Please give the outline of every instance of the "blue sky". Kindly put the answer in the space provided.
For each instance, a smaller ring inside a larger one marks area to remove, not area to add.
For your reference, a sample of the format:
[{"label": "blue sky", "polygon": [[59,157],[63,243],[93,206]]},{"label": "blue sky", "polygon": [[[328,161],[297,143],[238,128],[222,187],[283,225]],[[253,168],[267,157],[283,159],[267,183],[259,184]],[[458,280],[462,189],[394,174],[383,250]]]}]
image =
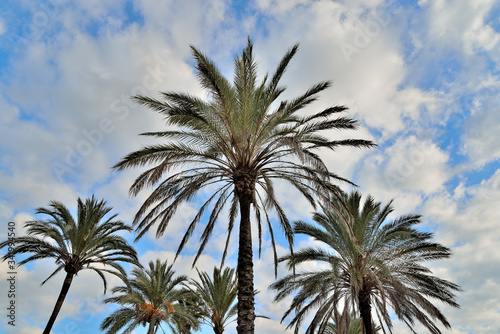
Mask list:
[{"label": "blue sky", "polygon": [[[23,222],[32,218],[36,207],[45,206],[52,200],[62,201],[69,207],[76,207],[76,198],[93,195],[106,199],[123,221],[130,221],[148,191],[135,198],[128,197],[128,188],[140,171],[114,173],[110,167],[126,154],[149,142],[137,134],[164,128],[161,117],[132,103],[128,97],[139,93],[157,97],[159,91],[175,90],[205,96],[196,80],[189,45],[193,45],[211,56],[227,76],[231,77],[233,56],[245,45],[247,36],[252,37],[261,75],[273,71],[282,55],[297,41],[301,46],[282,81],[289,87],[283,98],[295,97],[317,81],[333,80],[334,84],[309,110],[313,112],[337,104],[346,105],[363,126],[356,132],[338,135],[371,139],[379,145],[373,150],[342,149],[322,155],[332,171],[357,183],[360,191],[384,202],[394,199],[397,213],[421,213],[425,219],[425,227],[435,232],[437,241],[453,249],[454,258],[429,265],[437,275],[460,284],[465,290],[458,297],[462,309],[441,308],[454,328],[448,333],[498,333],[500,329],[500,303],[496,292],[500,290],[500,231],[498,227],[500,192],[500,101],[500,7],[496,1],[379,1],[273,0],[239,1],[82,1],[52,0],[45,2],[26,0],[0,3],[0,223],[0,239],[6,239],[8,221],[14,221],[21,236]],[[1,323],[0,328],[9,333],[33,333],[44,327],[62,283],[62,273],[40,288],[40,283],[50,274],[53,263],[43,261],[18,270],[18,316],[15,331]],[[102,304],[102,286],[98,278],[84,272],[76,277],[53,333],[95,333],[102,318],[112,311]],[[256,259],[257,311],[273,320],[257,320],[258,333],[285,332],[279,321],[287,305],[271,304],[273,296],[266,288],[273,280],[272,253],[267,242],[261,259]],[[150,234],[135,244],[143,262],[159,257],[171,259],[186,225],[195,212],[198,201],[184,205],[163,238],[156,240]],[[283,185],[278,191],[291,219],[309,219],[311,208]],[[220,261],[225,228],[223,220],[198,267],[208,271]],[[191,264],[197,245],[193,241],[175,264],[177,272],[192,275]],[[7,268],[0,264],[0,296],[6,289]],[[397,323],[395,333],[409,333],[403,325]],[[287,245],[281,240],[280,251],[284,254]],[[234,266],[235,245],[229,263]],[[9,301],[0,297],[0,306]],[[299,247],[309,240],[298,240]]]}]

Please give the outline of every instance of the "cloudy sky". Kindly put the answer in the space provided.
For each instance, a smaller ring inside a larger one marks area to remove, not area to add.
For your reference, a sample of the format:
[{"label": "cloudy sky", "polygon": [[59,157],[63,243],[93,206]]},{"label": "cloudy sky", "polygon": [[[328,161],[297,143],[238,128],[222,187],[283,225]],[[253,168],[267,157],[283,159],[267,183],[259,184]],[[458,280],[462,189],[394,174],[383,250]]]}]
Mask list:
[{"label": "cloudy sky", "polygon": [[[301,46],[282,81],[289,87],[283,98],[295,97],[317,81],[331,80],[335,83],[308,111],[313,112],[336,104],[348,105],[351,115],[361,121],[361,129],[342,135],[373,140],[379,147],[369,150],[344,149],[322,155],[331,170],[359,184],[359,191],[385,203],[394,197],[397,213],[422,213],[425,219],[424,228],[435,232],[436,240],[454,250],[453,259],[429,264],[437,275],[462,285],[464,292],[457,296],[462,309],[441,308],[454,328],[447,333],[500,333],[500,230],[497,226],[500,215],[500,118],[499,107],[500,81],[500,3],[492,0],[353,1],[263,0],[165,1],[137,0],[123,1],[11,0],[0,3],[0,240],[6,240],[8,221],[14,221],[21,236],[23,222],[33,217],[34,209],[56,199],[75,209],[77,197],[95,196],[105,198],[122,220],[129,222],[148,191],[130,199],[128,189],[139,170],[116,173],[110,169],[121,157],[147,143],[138,133],[165,128],[161,116],[131,103],[130,96],[138,94],[157,96],[159,91],[175,90],[205,96],[196,80],[189,44],[207,53],[230,78],[233,58],[245,46],[247,35],[252,38],[261,76],[274,70],[281,56],[296,42]],[[45,326],[63,281],[62,273],[40,288],[40,284],[55,267],[52,261],[42,261],[17,269],[16,330],[6,324],[7,266],[0,264],[0,333],[37,333]],[[112,311],[112,307],[102,305],[102,285],[98,276],[83,272],[75,278],[53,333],[96,333],[101,320]],[[271,304],[273,296],[266,288],[274,280],[270,243],[265,243],[261,259],[256,259],[257,312],[273,319],[257,321],[257,333],[285,332],[279,321],[287,305]],[[161,240],[147,236],[135,244],[143,263],[158,257],[170,259],[198,203],[185,204]],[[312,209],[283,186],[280,197],[292,219],[309,219]],[[224,225],[220,226],[198,266],[207,271],[220,261]],[[191,243],[174,266],[178,273],[189,273],[197,243]],[[410,333],[399,322],[395,333]],[[286,243],[280,242],[281,255],[285,253]],[[233,246],[230,265],[235,265]],[[111,286],[120,282],[110,277]],[[308,241],[298,240],[299,247]]]}]

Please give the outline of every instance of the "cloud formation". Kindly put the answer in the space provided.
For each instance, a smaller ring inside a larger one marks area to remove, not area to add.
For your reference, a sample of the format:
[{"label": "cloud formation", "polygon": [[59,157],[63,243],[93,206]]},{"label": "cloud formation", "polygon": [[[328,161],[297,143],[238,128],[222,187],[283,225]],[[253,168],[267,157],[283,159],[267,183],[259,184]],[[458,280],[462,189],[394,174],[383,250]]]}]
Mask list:
[{"label": "cloud formation", "polygon": [[[97,1],[71,2],[64,0],[41,2],[31,0],[1,5],[0,28],[0,222],[15,221],[19,235],[24,221],[31,219],[36,207],[47,205],[50,200],[60,200],[70,207],[76,206],[76,198],[95,194],[106,199],[123,220],[130,223],[148,191],[130,199],[127,190],[140,171],[113,172],[111,168],[125,154],[153,142],[137,134],[165,128],[162,116],[134,104],[129,97],[139,94],[158,97],[160,91],[179,91],[207,97],[197,82],[189,45],[193,45],[209,55],[228,77],[232,76],[233,56],[240,51],[249,35],[254,41],[260,76],[275,68],[285,50],[300,41],[300,48],[283,79],[288,88],[282,99],[291,99],[319,81],[332,80],[335,84],[310,106],[316,111],[335,105],[347,105],[350,115],[360,120],[361,128],[355,132],[330,134],[374,140],[379,146],[371,150],[340,149],[334,152],[320,152],[332,171],[355,182],[361,192],[384,202],[394,199],[397,213],[423,213],[426,228],[435,232],[437,241],[453,249],[454,257],[444,263],[431,264],[436,273],[463,286],[464,291],[459,297],[461,310],[442,308],[454,327],[452,333],[497,333],[500,329],[498,300],[494,298],[500,284],[498,209],[500,199],[499,148],[500,40],[499,9],[495,1],[359,1],[353,2],[260,0],[246,4],[240,1]],[[38,286],[53,264],[43,262],[19,269],[19,334],[42,329],[61,286],[61,274],[42,287]],[[98,277],[77,277],[53,332],[57,333],[78,329],[96,332],[99,321],[112,310],[100,304],[102,293]],[[259,293],[257,310],[273,317],[256,321],[260,333],[272,333],[285,328],[278,322],[286,305],[271,304],[273,296],[266,287],[275,278],[269,241],[263,244],[262,258],[255,261]],[[186,203],[162,238],[155,240],[153,232],[135,244],[144,262],[157,256],[170,259],[199,203]],[[282,183],[275,189],[292,219],[310,219],[312,208]],[[208,270],[220,260],[227,222],[222,218],[199,266]],[[187,274],[198,245],[196,233],[177,263],[179,272]],[[235,265],[236,243],[233,235],[228,264]],[[2,263],[0,291],[5,291],[6,269]],[[279,252],[287,252],[287,243],[278,239]],[[1,227],[0,240],[6,239],[6,229]],[[404,325],[397,325],[397,333],[405,333]]]}]

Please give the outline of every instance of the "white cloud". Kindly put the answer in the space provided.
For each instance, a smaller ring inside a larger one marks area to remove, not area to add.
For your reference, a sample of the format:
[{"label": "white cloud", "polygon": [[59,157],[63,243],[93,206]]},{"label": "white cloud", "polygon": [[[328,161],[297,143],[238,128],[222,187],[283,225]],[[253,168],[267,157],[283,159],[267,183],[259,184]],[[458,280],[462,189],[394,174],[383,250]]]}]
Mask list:
[{"label": "white cloud", "polygon": [[[135,4],[143,16],[148,29],[158,32],[166,40],[185,55],[189,50],[188,45],[192,44],[201,47],[201,44],[208,48],[213,40],[213,37],[208,33],[216,30],[223,21],[229,19],[226,10],[227,4],[223,1],[220,0],[207,2],[201,1],[196,3],[190,2],[177,2],[165,1],[161,2],[141,1],[136,1]],[[224,35],[227,37],[231,36],[231,32],[225,31]]]},{"label": "white cloud", "polygon": [[[285,330],[287,322],[280,323],[281,318],[290,305],[291,298],[285,300],[279,303],[273,303],[276,294],[268,289],[270,285],[275,281],[274,260],[272,251],[269,247],[263,254],[262,258],[254,260],[254,280],[255,288],[260,292],[256,296],[256,314],[264,315],[271,319],[258,319],[256,322],[256,332],[263,333],[292,333],[292,330]],[[278,271],[278,278],[283,277],[289,273],[281,265]],[[286,248],[278,246],[278,257],[288,253]]]},{"label": "white cloud", "polygon": [[489,0],[472,2],[459,0],[453,1],[421,1],[420,4],[423,7],[428,18],[428,39],[452,47],[456,46],[463,47],[463,51],[469,54],[475,54],[478,49],[491,50],[498,42],[500,37],[485,21],[486,15],[490,12],[496,1]]},{"label": "white cloud", "polygon": [[[270,23],[271,27],[263,49],[265,68],[271,68],[277,57],[292,44],[300,40],[301,48],[295,59],[291,64],[285,79],[293,83],[289,86],[289,93],[292,97],[303,91],[303,87],[321,80],[334,80],[334,87],[322,93],[320,101],[311,108],[319,110],[332,104],[342,104],[348,106],[356,117],[360,118],[365,124],[380,131],[383,135],[380,140],[386,140],[398,132],[406,131],[410,122],[418,123],[425,120],[440,121],[442,117],[442,97],[439,92],[427,91],[414,87],[407,83],[411,68],[407,67],[401,45],[394,42],[401,38],[399,31],[404,31],[407,18],[410,14],[395,7],[385,10],[377,7],[375,3],[364,5],[357,4],[351,8],[332,2],[319,1],[300,11],[292,11],[284,17],[278,17]],[[288,25],[291,20],[295,25]],[[422,115],[424,109],[427,114]]]},{"label": "white cloud", "polygon": [[[334,87],[322,93],[319,100],[304,112],[319,111],[332,105],[345,104],[364,126],[358,131],[339,135],[374,140],[381,147],[370,150],[342,149],[322,155],[332,171],[359,184],[361,193],[371,193],[380,202],[395,198],[395,210],[406,213],[420,207],[442,243],[454,247],[455,255],[446,265],[434,267],[436,272],[463,285],[466,290],[461,296],[462,310],[445,310],[455,326],[454,333],[469,331],[494,334],[500,326],[493,316],[498,305],[490,292],[498,289],[498,259],[494,250],[497,231],[498,173],[476,187],[465,179],[453,190],[448,183],[465,171],[470,171],[498,160],[497,78],[491,73],[500,60],[498,31],[487,21],[495,1],[419,1],[420,9],[392,5],[385,9],[382,1],[335,2],[331,1],[259,1],[240,18],[225,1],[203,2],[156,2],[136,0],[132,7],[143,20],[130,24],[120,1],[65,4],[48,13],[50,21],[23,45],[23,51],[10,55],[8,68],[2,68],[0,107],[0,182],[3,196],[0,200],[0,220],[20,222],[30,217],[34,208],[54,199],[74,208],[77,196],[85,197],[93,193],[106,199],[124,221],[129,222],[150,190],[128,199],[128,188],[141,171],[112,172],[110,167],[126,154],[152,141],[136,136],[141,132],[165,128],[161,116],[130,103],[129,96],[141,93],[156,97],[158,91],[177,90],[205,96],[197,82],[189,53],[189,44],[193,44],[213,58],[225,74],[232,76],[232,56],[244,45],[247,34],[253,38],[261,75],[273,70],[286,50],[297,41],[302,46],[282,80],[288,87],[282,98],[295,97],[320,80],[334,80]],[[41,310],[32,324],[24,318],[20,331],[29,331],[35,322],[43,327],[60,287],[58,278],[42,289],[37,285],[48,270],[41,264],[24,271],[20,280],[26,292],[23,301],[31,313]],[[278,321],[286,305],[268,305],[273,298],[266,289],[274,276],[269,242],[265,240],[262,260],[256,260],[257,286],[262,290],[258,310],[273,315],[273,321],[257,320],[260,333],[284,331]],[[144,260],[159,256],[171,259],[185,228],[197,208],[194,203],[182,208],[161,240],[144,239],[138,244]],[[78,325],[83,310],[91,304],[99,308],[100,281],[79,276],[70,291],[73,305],[67,307],[62,316]],[[275,188],[291,219],[309,218],[311,209],[304,200],[281,183]],[[225,216],[219,223],[199,265],[208,270],[218,264],[225,238]],[[453,129],[460,146],[442,147],[439,136],[454,116],[461,120]],[[197,242],[192,242],[177,262],[180,272],[189,273]],[[473,97],[471,115],[463,115],[452,107],[468,94]],[[470,160],[460,165],[454,165],[453,155],[459,148]],[[7,26],[0,20],[0,35],[4,38]],[[236,254],[236,229],[230,251]],[[33,14],[41,9],[31,2]]]},{"label": "white cloud", "polygon": [[452,175],[448,164],[448,154],[443,151],[432,142],[418,139],[414,136],[398,138],[393,145],[388,147],[384,150],[377,150],[365,160],[360,175],[360,184],[363,188],[363,192],[371,194],[379,201],[386,202],[395,198],[395,206],[399,212],[405,212],[412,211],[422,203],[424,196],[428,196],[443,190],[446,183]]},{"label": "white cloud", "polygon": [[268,14],[278,15],[286,13],[295,8],[302,5],[307,5],[309,1],[303,0],[295,0],[291,1],[283,0],[258,0],[257,3],[259,10]]},{"label": "white cloud", "polygon": [[497,311],[500,307],[499,301],[491,291],[496,291],[500,284],[498,267],[499,269],[500,257],[496,251],[500,237],[497,220],[500,215],[500,211],[497,204],[500,200],[500,172],[498,171],[489,179],[484,181],[479,185],[467,188],[466,193],[469,198],[465,203],[464,198],[454,198],[445,194],[436,195],[426,203],[424,213],[427,218],[431,220],[436,228],[436,239],[441,243],[452,248],[454,253],[452,258],[439,264],[441,272],[445,272],[447,278],[461,285],[465,291],[457,296],[462,310],[455,310],[447,309],[450,319],[457,324],[457,329],[482,333],[495,333],[500,327]]},{"label": "white cloud", "polygon": [[[15,275],[16,289],[16,297],[14,298],[17,309],[16,320],[16,329],[25,330],[36,323],[40,328],[44,328],[57,300],[65,275],[64,271],[59,273],[42,286],[39,285],[57,268],[53,260],[38,260],[30,271],[25,266],[17,268],[14,275],[10,274],[6,262],[0,262],[0,276],[1,282],[0,287],[1,291],[7,291],[8,279]],[[105,307],[102,303],[103,291],[102,279],[96,274],[87,270],[83,270],[74,278],[58,317],[56,323],[68,318],[74,319],[74,321],[82,321],[81,315],[87,315],[87,321],[103,312]],[[118,282],[118,278],[108,274],[107,279],[109,286],[115,286]],[[4,307],[11,299],[5,298],[1,300]]]},{"label": "white cloud", "polygon": [[498,111],[499,109],[498,97],[500,93],[496,88],[497,95],[489,96],[477,102],[470,118],[465,121],[464,125],[465,133],[462,138],[462,151],[469,156],[474,167],[481,167],[486,163],[496,160],[500,158],[500,148],[498,144],[500,141],[500,119]]}]

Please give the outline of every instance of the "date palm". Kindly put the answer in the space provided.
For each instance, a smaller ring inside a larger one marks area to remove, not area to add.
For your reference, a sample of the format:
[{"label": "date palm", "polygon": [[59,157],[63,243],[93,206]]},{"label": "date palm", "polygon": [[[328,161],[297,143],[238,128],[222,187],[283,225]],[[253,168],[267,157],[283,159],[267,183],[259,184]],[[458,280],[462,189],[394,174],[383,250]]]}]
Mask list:
[{"label": "date palm", "polygon": [[321,334],[363,334],[363,331],[361,319],[356,317],[352,315],[342,314],[342,315],[338,314],[334,316],[335,320],[334,322],[332,321],[328,322],[324,330]]},{"label": "date palm", "polygon": [[156,187],[138,211],[134,221],[140,238],[156,224],[156,237],[161,237],[176,211],[183,202],[191,200],[209,186],[214,190],[203,203],[189,226],[177,250],[178,255],[188,241],[207,208],[211,210],[200,239],[200,246],[194,263],[203,251],[213,231],[217,220],[224,207],[229,206],[228,234],[222,258],[223,263],[236,219],[239,215],[239,231],[237,269],[238,285],[238,310],[237,325],[238,333],[253,333],[255,316],[254,302],[252,232],[250,221],[252,206],[257,220],[260,255],[262,225],[267,223],[276,259],[273,227],[269,218],[269,210],[274,210],[291,249],[293,245],[292,229],[284,210],[275,196],[274,183],[278,179],[286,181],[293,186],[314,206],[316,194],[338,193],[338,187],[331,183],[335,180],[347,181],[328,171],[317,151],[322,148],[334,149],[340,146],[371,147],[374,143],[364,140],[333,140],[325,136],[329,130],[356,129],[359,123],[348,117],[334,117],[348,108],[341,106],[335,106],[311,115],[298,115],[299,111],[316,100],[319,93],[331,86],[330,82],[321,82],[311,87],[302,95],[288,101],[276,102],[286,88],[278,83],[298,48],[297,44],[286,53],[272,77],[266,75],[258,84],[257,67],[253,55],[253,46],[249,38],[247,46],[235,60],[235,71],[233,84],[224,77],[214,63],[196,48],[192,47],[199,82],[209,92],[207,100],[185,93],[163,92],[160,100],[139,95],[134,97],[137,102],[162,114],[171,128],[162,132],[150,132],[142,134],[164,140],[162,144],[147,146],[124,157],[114,168],[118,170],[154,165],[139,176],[131,186],[130,193],[135,196],[146,187]]},{"label": "date palm", "polygon": [[183,301],[191,298],[191,291],[183,288],[182,283],[187,282],[188,278],[184,275],[175,276],[175,272],[170,265],[157,259],[156,262],[149,261],[149,269],[138,267],[132,270],[132,278],[123,277],[124,285],[113,288],[112,291],[115,296],[105,299],[104,303],[115,303],[122,306],[103,320],[100,329],[109,334],[117,333],[122,330],[127,334],[140,325],[147,327],[147,334],[155,334],[164,324],[175,333],[189,333],[188,328],[197,327],[198,321]]},{"label": "date palm", "polygon": [[78,206],[75,220],[66,206],[59,201],[52,201],[47,208],[41,207],[37,209],[36,213],[50,216],[49,220],[33,220],[25,223],[26,235],[0,243],[0,248],[11,246],[9,251],[2,260],[21,254],[32,254],[17,264],[22,265],[35,260],[49,258],[54,259],[57,266],[56,270],[44,281],[42,285],[63,269],[66,273],[61,291],[43,334],[49,334],[74,278],[82,270],[92,270],[100,276],[104,285],[104,292],[106,292],[107,283],[104,273],[108,273],[119,276],[125,273],[119,262],[137,263],[137,253],[119,233],[132,231],[130,227],[115,219],[117,214],[105,217],[113,208],[107,206],[104,200],[99,201],[93,197],[83,201],[79,197],[77,201]]},{"label": "date palm", "polygon": [[[346,313],[347,309],[341,314],[337,313],[332,317],[321,334],[364,334],[362,321],[360,317],[356,317],[355,315]],[[373,326],[373,333],[377,333],[380,328]]]},{"label": "date palm", "polygon": [[[370,196],[362,203],[360,194],[356,191],[344,196],[343,201],[353,218],[352,230],[355,238],[349,236],[345,223],[335,210],[325,208],[322,213],[316,212],[313,217],[315,224],[299,221],[294,223],[294,232],[310,237],[319,244],[296,251],[293,258],[289,255],[280,259],[290,268],[295,264],[309,263],[315,261],[321,264],[317,270],[300,272],[296,276],[290,275],[272,284],[271,288],[278,292],[275,300],[280,301],[295,292],[293,300],[282,321],[294,310],[295,314],[288,327],[295,327],[296,334],[308,312],[317,311],[305,333],[322,333],[331,316],[336,314],[338,308],[361,316],[365,334],[373,333],[372,309],[374,309],[380,324],[391,330],[392,326],[389,309],[412,330],[416,321],[420,322],[432,333],[441,333],[435,322],[440,321],[447,329],[451,326],[442,312],[431,302],[431,299],[459,308],[453,293],[461,289],[458,285],[432,275],[432,271],[425,266],[423,262],[451,257],[451,250],[431,240],[433,233],[420,231],[415,227],[422,221],[421,216],[412,214],[401,216],[389,221],[388,216],[393,211],[392,202],[384,206],[377,202]],[[331,204],[341,210],[342,206],[337,199]]]},{"label": "date palm", "polygon": [[202,318],[204,322],[211,326],[215,334],[222,334],[226,326],[230,323],[237,313],[236,296],[237,298],[237,281],[234,273],[234,269],[226,268],[222,272],[216,267],[214,267],[212,278],[208,273],[198,271],[199,281],[192,279],[190,282],[193,287],[193,291],[198,300]]}]

